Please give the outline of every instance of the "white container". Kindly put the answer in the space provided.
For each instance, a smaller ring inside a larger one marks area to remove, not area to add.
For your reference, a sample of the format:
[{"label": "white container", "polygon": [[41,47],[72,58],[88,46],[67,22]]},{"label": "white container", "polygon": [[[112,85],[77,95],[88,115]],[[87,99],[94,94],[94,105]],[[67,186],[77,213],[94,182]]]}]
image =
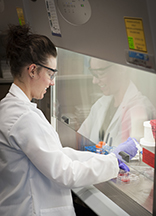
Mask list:
[{"label": "white container", "polygon": [[146,121],[143,123],[144,129],[144,137],[140,139],[140,144],[144,146],[154,147],[155,145],[155,141],[153,135],[151,126],[150,121]]}]

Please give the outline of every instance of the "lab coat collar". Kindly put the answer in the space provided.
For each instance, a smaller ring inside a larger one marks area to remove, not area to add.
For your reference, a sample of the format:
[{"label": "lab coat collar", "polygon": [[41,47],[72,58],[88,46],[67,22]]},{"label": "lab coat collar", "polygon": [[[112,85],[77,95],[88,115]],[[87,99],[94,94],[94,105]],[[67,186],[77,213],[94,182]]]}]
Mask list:
[{"label": "lab coat collar", "polygon": [[29,98],[28,98],[24,92],[15,84],[13,83],[10,88],[9,93],[18,98],[21,99],[21,100],[31,104],[36,107],[37,105],[37,104],[30,102]]},{"label": "lab coat collar", "polygon": [[137,88],[131,80],[130,83],[124,96],[123,100],[121,104],[121,106],[126,106],[124,105],[128,103],[128,101],[132,100],[132,98],[134,98],[138,93],[138,89]]}]

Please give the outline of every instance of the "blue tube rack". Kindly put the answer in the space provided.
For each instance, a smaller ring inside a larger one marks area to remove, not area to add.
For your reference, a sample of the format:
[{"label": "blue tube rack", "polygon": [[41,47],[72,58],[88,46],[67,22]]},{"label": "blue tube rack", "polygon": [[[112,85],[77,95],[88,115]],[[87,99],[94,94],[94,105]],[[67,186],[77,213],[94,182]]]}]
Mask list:
[{"label": "blue tube rack", "polygon": [[[110,152],[116,147],[112,146],[105,145],[103,149],[102,150],[102,154],[106,155],[110,153]],[[94,145],[92,146],[85,146],[85,151],[88,151],[96,153],[96,146]]]}]

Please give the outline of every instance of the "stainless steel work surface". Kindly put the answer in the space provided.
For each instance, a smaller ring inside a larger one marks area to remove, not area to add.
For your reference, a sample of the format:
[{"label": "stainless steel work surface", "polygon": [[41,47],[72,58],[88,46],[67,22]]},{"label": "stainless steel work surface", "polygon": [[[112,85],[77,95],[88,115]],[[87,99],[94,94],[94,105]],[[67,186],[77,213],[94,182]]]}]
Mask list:
[{"label": "stainless steel work surface", "polygon": [[[117,204],[122,207],[125,211],[130,212],[131,212],[131,215],[135,215],[135,212],[137,212],[136,216],[137,215],[143,215],[147,216],[148,215],[152,215],[153,205],[153,181],[143,175],[132,168],[131,167],[130,176],[130,180],[128,183],[124,182],[123,183],[118,175],[118,179],[114,179],[106,183],[102,183],[96,186],[99,190],[105,194],[110,198]],[[149,169],[145,166],[146,167],[141,168],[143,172],[143,169],[148,172],[153,172],[153,170],[147,170]],[[137,208],[135,208],[135,202],[139,204]],[[141,169],[138,166],[137,169]],[[115,193],[111,192],[115,190]]]},{"label": "stainless steel work surface", "polygon": [[130,214],[128,214],[117,205],[113,202],[105,195],[101,192],[95,187],[94,186],[90,186],[88,187],[75,189],[71,190],[89,207],[99,216],[107,215],[110,216],[127,216]]}]

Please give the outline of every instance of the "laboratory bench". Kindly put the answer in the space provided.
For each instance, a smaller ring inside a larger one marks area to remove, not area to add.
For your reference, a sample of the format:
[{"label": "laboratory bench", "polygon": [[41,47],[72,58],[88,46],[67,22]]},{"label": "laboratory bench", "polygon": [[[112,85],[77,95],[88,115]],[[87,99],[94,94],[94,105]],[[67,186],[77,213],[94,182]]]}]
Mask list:
[{"label": "laboratory bench", "polygon": [[136,162],[132,161],[128,164],[130,168],[129,176],[121,175],[119,173],[118,177],[107,182],[105,182],[92,186],[79,189],[72,190],[77,194],[77,196],[81,199],[93,210],[99,215],[104,215],[104,212],[109,212],[105,215],[113,216],[114,215],[140,215],[145,216],[152,215],[153,207],[153,187],[154,169],[145,164],[144,162],[140,161]]},{"label": "laboratory bench", "polygon": [[[129,176],[127,178],[119,174],[118,177],[109,181],[94,185],[82,188],[77,188],[72,190],[73,193],[92,210],[96,214],[100,216],[106,215],[113,216],[129,216],[127,215],[135,216],[137,215],[148,216],[152,215],[153,209],[154,175],[154,169],[142,161],[142,157],[140,154],[140,160],[131,160],[127,165],[129,166],[130,170]],[[58,126],[57,129],[61,140],[64,146],[71,147],[75,149],[82,149],[82,145],[94,145],[91,141],[82,136],[72,129],[64,124],[64,123],[56,120]],[[68,134],[68,136],[65,135]]]}]

